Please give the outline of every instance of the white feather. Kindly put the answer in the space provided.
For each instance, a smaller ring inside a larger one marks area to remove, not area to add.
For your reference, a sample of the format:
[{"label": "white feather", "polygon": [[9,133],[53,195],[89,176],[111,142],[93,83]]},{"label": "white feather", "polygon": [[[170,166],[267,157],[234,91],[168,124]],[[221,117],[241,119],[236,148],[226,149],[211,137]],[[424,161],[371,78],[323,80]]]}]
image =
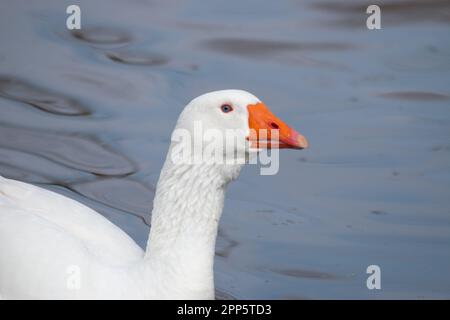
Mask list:
[{"label": "white feather", "polygon": [[[214,299],[213,262],[218,223],[222,212],[225,190],[228,182],[237,177],[241,165],[187,165],[173,164],[168,157],[162,171],[155,196],[151,231],[146,253],[124,232],[101,215],[82,204],[56,193],[25,183],[0,177],[0,296],[4,299],[162,299],[168,298]],[[213,126],[217,129],[238,128],[248,131],[248,116],[246,106],[260,100],[246,92],[238,90],[227,90],[207,94],[195,99],[186,107],[177,123],[177,127],[190,128],[193,120],[201,120],[207,128]],[[216,111],[222,103],[232,103],[236,109],[235,115],[226,117]]]}]

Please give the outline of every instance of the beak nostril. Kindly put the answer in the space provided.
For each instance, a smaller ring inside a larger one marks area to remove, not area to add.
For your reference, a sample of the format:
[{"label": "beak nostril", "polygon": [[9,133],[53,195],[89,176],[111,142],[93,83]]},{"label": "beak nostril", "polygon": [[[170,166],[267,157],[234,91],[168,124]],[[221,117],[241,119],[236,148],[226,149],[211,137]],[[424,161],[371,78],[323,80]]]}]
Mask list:
[{"label": "beak nostril", "polygon": [[279,129],[279,125],[277,123],[273,122],[270,123],[271,128],[275,129]]}]

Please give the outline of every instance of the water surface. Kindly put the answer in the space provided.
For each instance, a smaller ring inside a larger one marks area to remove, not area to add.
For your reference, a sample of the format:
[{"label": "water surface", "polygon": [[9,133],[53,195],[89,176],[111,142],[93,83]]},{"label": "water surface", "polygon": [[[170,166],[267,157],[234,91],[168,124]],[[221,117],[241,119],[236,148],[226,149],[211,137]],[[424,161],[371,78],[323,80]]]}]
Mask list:
[{"label": "water surface", "polygon": [[[218,240],[215,269],[220,298],[282,299],[343,298],[450,298],[450,37],[449,1],[382,1],[382,30],[368,31],[365,25],[367,2],[327,0],[311,1],[238,2],[170,1],[113,1],[77,1],[82,10],[82,30],[71,33],[65,27],[67,1],[0,1],[0,174],[55,190],[95,208],[144,246],[147,240],[154,189],[177,116],[189,99],[214,89],[239,88],[255,93],[278,114],[310,139],[310,150],[282,152],[280,172],[273,176],[260,176],[257,167],[245,167],[239,180],[230,186]],[[366,268],[373,263],[382,269],[382,289],[373,291],[366,289]]]}]

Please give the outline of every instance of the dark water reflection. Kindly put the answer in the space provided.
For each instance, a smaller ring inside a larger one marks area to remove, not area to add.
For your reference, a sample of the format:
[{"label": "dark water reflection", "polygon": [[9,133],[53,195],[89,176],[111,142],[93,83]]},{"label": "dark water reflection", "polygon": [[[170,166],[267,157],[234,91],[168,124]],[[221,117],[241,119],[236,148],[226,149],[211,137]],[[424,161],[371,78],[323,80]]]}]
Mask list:
[{"label": "dark water reflection", "polygon": [[327,51],[346,50],[355,49],[355,46],[349,44],[343,43],[332,42],[302,43],[282,41],[245,39],[235,39],[229,38],[227,39],[212,39],[205,41],[205,46],[213,50],[221,52],[245,56],[252,58],[266,56],[271,57],[275,54],[288,51],[316,51],[320,52]]},{"label": "dark water reflection", "polygon": [[105,55],[113,61],[121,63],[133,65],[150,66],[158,66],[167,64],[170,60],[168,58],[162,55],[148,53],[130,52],[110,52]]},{"label": "dark water reflection", "polygon": [[72,34],[75,38],[88,43],[100,46],[105,45],[120,45],[125,44],[131,41],[131,35],[125,31],[114,28],[98,27],[89,27],[78,30],[72,31]]},{"label": "dark water reflection", "polygon": [[102,178],[91,181],[73,184],[69,187],[74,191],[84,196],[104,204],[131,214],[133,214],[142,219],[144,223],[150,226],[150,217],[149,212],[151,212],[152,206],[152,199],[154,195],[154,190],[137,181],[128,179],[113,178],[101,179]]},{"label": "dark water reflection", "polygon": [[125,175],[133,173],[134,169],[133,165],[126,157],[111,150],[93,137],[85,137],[75,134],[63,134],[60,132],[47,132],[15,127],[9,127],[3,124],[0,128],[0,147],[23,151],[28,153],[37,155],[65,166],[83,171],[100,175]]},{"label": "dark water reflection", "polygon": [[430,92],[414,91],[401,91],[397,92],[391,92],[380,94],[380,96],[387,98],[397,99],[401,99],[415,101],[442,101],[449,100],[450,96],[442,94]]},{"label": "dark water reflection", "polygon": [[45,89],[40,88],[32,84],[22,80],[5,76],[0,76],[0,97],[25,103],[31,106],[50,113],[62,115],[73,115],[77,116],[86,115],[90,113],[87,107],[82,106],[79,102],[74,99],[65,96],[61,94],[53,93]]},{"label": "dark water reflection", "polygon": [[[259,176],[257,167],[243,169],[240,179],[230,187],[217,243],[215,268],[218,297],[222,299],[243,298],[450,298],[450,144],[450,110],[449,106],[450,54],[448,1],[382,1],[382,31],[368,31],[365,26],[365,1],[281,1],[262,3],[255,0],[237,5],[231,2],[177,1],[80,1],[82,12],[82,31],[68,32],[65,28],[65,3],[52,1],[0,3],[0,175],[37,184],[76,199],[97,210],[126,231],[143,247],[147,241],[154,188],[167,150],[170,133],[182,108],[191,98],[208,91],[227,88],[243,88],[261,97],[281,118],[285,118],[309,138],[312,148],[301,153],[285,151],[281,155],[280,172],[274,176]],[[382,290],[376,292],[366,289],[366,267],[377,263],[382,269]]]},{"label": "dark water reflection", "polygon": [[332,280],[339,279],[339,277],[335,275],[328,273],[318,271],[314,270],[310,270],[290,269],[285,269],[279,270],[275,269],[270,271],[283,275],[296,278],[322,279],[323,280]]},{"label": "dark water reflection", "polygon": [[[417,0],[389,0],[387,1],[381,1],[376,4],[382,6],[383,20],[391,25],[431,22],[432,23],[439,23],[450,24],[450,2],[446,0],[429,0],[425,1]],[[363,1],[314,1],[311,6],[314,8],[335,15],[334,24],[337,26],[351,27],[359,25],[366,17],[364,14],[366,9],[369,4]]]}]

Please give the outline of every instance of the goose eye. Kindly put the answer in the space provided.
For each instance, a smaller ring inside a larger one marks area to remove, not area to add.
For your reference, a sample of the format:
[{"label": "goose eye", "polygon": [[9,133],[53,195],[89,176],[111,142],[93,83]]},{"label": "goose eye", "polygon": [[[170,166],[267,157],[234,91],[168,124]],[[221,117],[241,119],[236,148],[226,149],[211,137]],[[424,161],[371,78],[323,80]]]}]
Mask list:
[{"label": "goose eye", "polygon": [[221,106],[221,108],[222,112],[227,113],[232,112],[230,111],[234,111],[233,110],[232,106],[228,105],[229,104],[225,104]]}]

